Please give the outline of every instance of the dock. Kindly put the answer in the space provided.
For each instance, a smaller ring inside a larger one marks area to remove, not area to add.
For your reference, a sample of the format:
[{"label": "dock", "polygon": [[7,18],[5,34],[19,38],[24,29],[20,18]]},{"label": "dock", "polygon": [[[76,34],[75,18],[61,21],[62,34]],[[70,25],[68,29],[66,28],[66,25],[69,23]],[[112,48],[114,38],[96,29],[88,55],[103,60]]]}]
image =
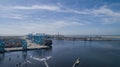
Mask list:
[{"label": "dock", "polygon": [[[18,51],[24,51],[22,47],[17,47],[13,48],[5,48],[5,52]],[[27,50],[35,50],[42,49],[46,49],[50,47],[48,46],[36,46],[38,47],[30,46],[32,47],[28,47]]]},{"label": "dock", "polygon": [[52,40],[49,40],[45,34],[33,34],[35,35],[31,34],[30,35],[20,36],[9,36],[11,37],[7,36],[0,37],[0,53],[14,51],[23,51],[32,50],[43,49],[47,49],[53,47],[51,46],[52,44]]},{"label": "dock", "polygon": [[[30,40],[26,40],[27,44],[27,49],[25,50],[35,50],[42,49],[46,49],[51,48],[49,46],[37,44],[36,43],[32,43]],[[23,47],[14,47],[10,48],[5,48],[4,52],[5,50],[5,52],[18,51],[24,51]]]}]

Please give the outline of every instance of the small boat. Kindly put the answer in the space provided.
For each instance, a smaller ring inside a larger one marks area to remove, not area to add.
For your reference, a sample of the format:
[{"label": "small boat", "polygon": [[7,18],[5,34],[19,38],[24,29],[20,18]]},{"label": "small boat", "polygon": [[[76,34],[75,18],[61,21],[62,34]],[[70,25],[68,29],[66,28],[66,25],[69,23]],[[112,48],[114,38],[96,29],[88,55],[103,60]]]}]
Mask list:
[{"label": "small boat", "polygon": [[76,67],[79,63],[80,65],[80,59],[79,56],[73,65],[73,67]]}]

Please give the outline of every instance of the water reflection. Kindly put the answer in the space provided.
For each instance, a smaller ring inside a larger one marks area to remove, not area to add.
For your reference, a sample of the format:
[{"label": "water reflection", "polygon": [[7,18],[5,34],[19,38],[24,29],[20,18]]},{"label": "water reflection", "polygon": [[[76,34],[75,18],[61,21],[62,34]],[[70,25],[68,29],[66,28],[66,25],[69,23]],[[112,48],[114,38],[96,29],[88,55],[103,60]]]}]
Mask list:
[{"label": "water reflection", "polygon": [[51,56],[50,55],[52,51],[52,48],[48,49],[44,49],[32,51],[28,54],[30,54],[28,59],[27,59],[26,63],[30,63],[29,64],[34,62],[31,60],[36,60],[34,61],[45,63],[43,64],[47,67],[49,67],[48,62],[47,64],[47,60],[51,59],[53,57]]},{"label": "water reflection", "polygon": [[[24,51],[12,52],[0,53],[0,67],[2,66],[3,67],[9,67],[7,66],[14,67],[12,66],[17,67],[32,67],[29,65],[33,65],[37,63],[35,61],[39,62],[40,63],[40,62],[44,64],[44,67],[46,63],[47,65],[47,60],[48,60],[53,57],[51,56],[50,55],[52,51],[52,48],[49,49],[42,49],[38,50]],[[39,61],[38,60],[39,58]]]},{"label": "water reflection", "polygon": [[[22,51],[22,56],[25,61],[27,57],[27,51]],[[18,56],[19,56],[19,55],[18,54]]]},{"label": "water reflection", "polygon": [[4,58],[4,53],[0,53],[0,64],[3,62],[5,57]]},{"label": "water reflection", "polygon": [[47,55],[50,55],[51,51],[52,53],[52,48],[48,48],[50,49],[45,49],[37,50],[29,51],[29,55],[32,56],[30,55],[38,57],[43,57]]},{"label": "water reflection", "polygon": [[[120,63],[119,65],[120,59],[120,42],[112,41],[81,41],[67,41],[63,40],[65,41],[52,41],[54,42],[52,46],[54,47],[51,49],[47,49],[35,50],[23,52],[22,51],[14,52],[7,52],[3,54],[0,54],[0,63],[1,61],[0,67],[16,67],[16,63],[17,65],[21,65],[21,67],[46,67],[46,65],[50,66],[51,67],[71,67],[73,65],[75,57],[79,57],[81,58],[81,62],[79,66],[78,64],[78,67],[120,67]],[[11,57],[11,61],[9,61],[9,57]]]}]

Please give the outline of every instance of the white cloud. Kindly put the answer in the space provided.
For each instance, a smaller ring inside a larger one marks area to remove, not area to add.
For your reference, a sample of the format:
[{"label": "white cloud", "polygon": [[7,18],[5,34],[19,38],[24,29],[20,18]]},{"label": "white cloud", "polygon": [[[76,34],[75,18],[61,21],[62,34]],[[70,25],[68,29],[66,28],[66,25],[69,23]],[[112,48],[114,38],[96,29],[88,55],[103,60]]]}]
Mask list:
[{"label": "white cloud", "polygon": [[64,21],[56,21],[58,22],[50,23],[50,24],[55,27],[62,28],[60,27],[72,26],[81,25],[85,25],[83,23],[77,22],[70,22],[66,21],[68,22]]},{"label": "white cloud", "polygon": [[85,25],[83,23],[75,22],[61,21],[53,21],[52,23],[48,22],[43,23],[39,22],[32,23],[34,22],[30,23],[27,23],[27,27],[26,25],[24,26],[23,24],[23,28],[28,29],[34,29],[35,30],[36,29],[37,31],[37,28],[45,30],[49,30],[47,29],[51,30],[55,30],[60,29],[64,27],[71,26],[78,26]]},{"label": "white cloud", "polygon": [[61,20],[59,21],[53,21],[52,23],[46,22],[45,23],[39,22],[31,22],[27,23],[29,22],[24,23],[20,23],[19,21],[19,23],[13,22],[5,24],[1,24],[0,27],[0,31],[2,31],[2,33],[0,33],[0,34],[5,33],[12,34],[10,35],[18,34],[16,35],[27,34],[33,32],[39,32],[37,33],[41,32],[44,33],[42,32],[47,33],[55,33],[60,29],[64,29],[64,27],[68,28],[71,27],[80,26],[85,24],[77,22],[72,22]]},{"label": "white cloud", "polygon": [[55,11],[60,9],[61,8],[57,6],[47,5],[34,5],[30,6],[15,6],[11,8],[15,9],[26,10],[36,10],[37,8],[37,10],[41,9],[42,10],[46,10]]},{"label": "white cloud", "polygon": [[25,16],[21,14],[15,14],[9,13],[7,14],[6,12],[5,14],[1,14],[0,18],[1,16],[1,18],[5,18],[18,19],[23,19],[27,16]]},{"label": "white cloud", "polygon": [[[61,12],[68,13],[85,15],[87,16],[88,15],[92,17],[90,18],[97,17],[95,16],[99,17],[100,20],[97,21],[100,21],[105,24],[108,23],[106,24],[118,23],[119,21],[120,16],[120,12],[116,12],[109,8],[105,5],[102,6],[98,8],[89,9],[77,10],[66,7],[61,4],[57,4],[59,5],[38,5],[24,6],[12,6],[6,7],[4,6],[0,6],[0,8],[3,8],[1,9],[0,10],[8,11],[7,12],[9,13],[7,14],[3,13],[3,16],[1,12],[0,13],[1,17],[7,18],[22,19],[26,18],[27,16],[28,18],[30,17],[26,15],[22,15],[20,11],[20,10],[44,10],[53,11],[61,13]],[[19,13],[18,14],[14,14],[15,11],[19,11]],[[13,12],[14,13],[9,12],[11,9]],[[110,19],[110,18],[114,18],[115,20]],[[28,11],[24,11],[26,12]],[[6,10],[7,9],[9,10]],[[118,21],[115,21],[116,20]]]},{"label": "white cloud", "polygon": [[100,16],[98,15],[102,16],[100,15],[107,16],[111,16],[120,17],[120,12],[116,12],[109,8],[105,5],[102,6],[96,9],[95,8],[91,9],[88,9],[78,10],[67,8],[63,9],[65,10],[62,9],[59,11],[64,12],[69,12],[79,14],[87,15]]},{"label": "white cloud", "polygon": [[89,14],[89,10],[85,9],[86,10],[76,10],[68,8],[62,5],[58,4],[59,5],[38,5],[24,6],[18,6],[20,5],[14,6],[0,6],[1,9],[0,10],[44,10],[53,11],[60,12],[71,13],[84,14]]},{"label": "white cloud", "polygon": [[90,15],[88,14],[93,15],[101,15],[114,16],[119,16],[120,18],[120,12],[116,12],[109,8],[105,5],[102,6],[96,9],[95,8],[91,9],[89,9],[77,10],[66,7],[60,4],[61,5],[57,4],[59,5],[38,5],[24,6],[18,6],[20,5],[14,6],[0,6],[1,9],[0,10],[6,10],[4,9],[13,10],[15,9],[20,10],[46,10],[60,12],[65,12],[68,13],[66,12],[70,13],[68,12],[72,13],[83,14]]},{"label": "white cloud", "polygon": [[47,10],[52,11],[63,12],[67,12],[81,14],[87,14],[98,15],[102,15],[115,16],[120,16],[120,12],[116,12],[110,9],[105,5],[102,6],[96,9],[95,8],[91,9],[89,9],[77,10],[66,7],[61,4],[59,5],[60,4],[56,5],[38,5],[24,6],[18,6],[20,5],[14,6],[10,6],[6,7],[4,6],[0,6],[1,9],[2,7],[2,11],[4,9],[10,9],[8,10],[12,9],[13,11],[13,9],[24,10]]},{"label": "white cloud", "polygon": [[93,9],[92,12],[95,16],[103,16],[99,19],[102,19],[100,21],[104,24],[111,24],[116,23],[120,23],[120,12],[116,12],[110,9],[106,6],[103,6],[98,9]]},{"label": "white cloud", "polygon": [[117,17],[112,17],[110,18],[102,18],[102,20],[100,20],[104,23],[102,24],[111,24],[116,23],[120,23],[120,19]]},{"label": "white cloud", "polygon": [[24,14],[26,12],[28,11],[19,11],[22,10],[43,10],[56,11],[60,9],[60,7],[51,5],[39,5],[25,6],[1,6],[0,4],[0,16],[1,18],[5,18],[9,19],[7,18],[16,19],[24,19],[30,17],[28,15]]},{"label": "white cloud", "polygon": [[[34,5],[30,6],[15,6],[5,7],[4,5],[4,9],[0,9],[1,10],[4,12],[2,12],[0,11],[0,17],[8,18],[17,19],[23,19],[27,17],[28,18],[31,20],[33,20],[29,18],[27,14],[26,15],[22,15],[25,13],[22,14],[23,11],[21,12],[21,10],[41,10],[55,11],[58,12],[71,13],[75,14],[80,15],[80,14],[88,16],[89,14],[90,18],[94,18],[95,16],[99,16],[97,17],[102,16],[97,20],[95,19],[96,22],[99,21],[103,23],[104,24],[108,24],[119,23],[120,21],[120,12],[116,12],[111,9],[110,9],[106,6],[101,6],[100,8],[94,9],[96,8],[90,9],[78,10],[67,8],[66,8],[63,6],[55,5],[57,6],[53,5],[52,6],[50,5]],[[40,22],[36,22],[36,21],[29,23],[25,21],[24,22],[26,23],[17,23],[19,24],[14,23],[11,25],[7,24],[9,25],[3,24],[5,25],[1,24],[0,27],[0,31],[2,31],[2,33],[15,34],[21,34],[25,33],[25,34],[33,32],[46,32],[44,33],[54,32],[58,31],[60,29],[64,29],[64,27],[72,27],[79,26],[87,24],[82,22],[85,22],[90,23],[86,21],[88,20],[82,19],[82,20],[77,18],[79,22],[81,20],[82,23],[78,22],[75,22],[74,20],[76,17],[72,19],[71,20],[73,21],[63,20],[57,21],[57,20],[52,22],[51,24],[50,21],[48,20],[49,22],[44,22],[46,23]],[[20,12],[16,12],[17,11],[18,11]],[[30,13],[29,15],[31,15]],[[53,20],[55,20],[54,18]],[[25,11],[26,12],[28,11]],[[6,12],[8,13],[5,13]]]},{"label": "white cloud", "polygon": [[89,13],[87,9],[83,10],[78,10],[67,8],[62,8],[59,10],[56,11],[58,12],[62,12],[69,13],[82,14],[86,15],[87,14],[88,16]]},{"label": "white cloud", "polygon": [[120,12],[116,12],[108,8],[106,7],[108,6],[103,5],[105,6],[103,6],[98,9],[92,9],[91,12],[92,13],[96,15],[102,15],[111,16],[120,17]]}]

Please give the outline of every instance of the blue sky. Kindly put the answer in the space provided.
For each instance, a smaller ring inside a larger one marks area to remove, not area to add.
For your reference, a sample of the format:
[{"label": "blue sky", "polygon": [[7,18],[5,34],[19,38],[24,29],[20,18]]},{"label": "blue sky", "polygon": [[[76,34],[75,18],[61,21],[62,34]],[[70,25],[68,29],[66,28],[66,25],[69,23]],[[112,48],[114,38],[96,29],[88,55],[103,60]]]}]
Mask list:
[{"label": "blue sky", "polygon": [[0,35],[22,35],[30,33],[43,33],[54,34],[58,32],[62,33],[60,34],[78,35],[120,35],[120,1],[118,0],[0,0]]}]

